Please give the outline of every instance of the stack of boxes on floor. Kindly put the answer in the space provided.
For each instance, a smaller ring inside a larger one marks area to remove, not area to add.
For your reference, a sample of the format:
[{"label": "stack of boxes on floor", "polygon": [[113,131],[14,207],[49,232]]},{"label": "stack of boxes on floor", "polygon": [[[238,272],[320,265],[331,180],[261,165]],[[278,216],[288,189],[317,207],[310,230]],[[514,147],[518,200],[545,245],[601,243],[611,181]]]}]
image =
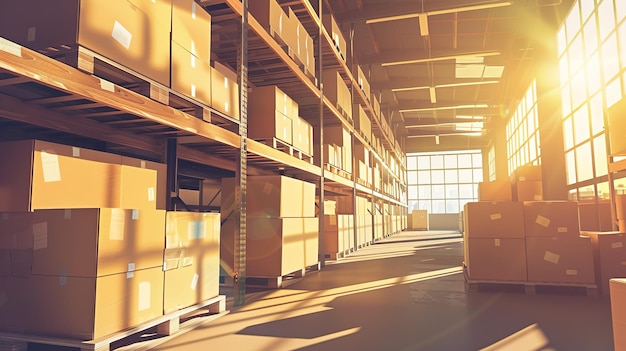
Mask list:
[{"label": "stack of boxes on floor", "polygon": [[611,309],[613,332],[615,351],[622,351],[626,350],[626,279],[611,279],[610,284],[611,305]]},{"label": "stack of boxes on floor", "polygon": [[249,104],[248,137],[253,139],[262,140],[275,138],[310,156],[313,156],[313,129],[310,123],[299,116],[299,109],[298,105],[295,101],[276,86],[261,87],[252,88],[249,95]]},{"label": "stack of boxes on floor", "polygon": [[[137,326],[172,310],[189,306],[199,301],[217,296],[219,227],[198,225],[196,220],[185,220],[186,227],[178,231],[170,230],[171,220],[180,214],[165,212],[165,165],[87,149],[33,140],[17,141],[0,144],[0,163],[12,166],[1,174],[0,223],[0,329],[24,333],[90,340]],[[211,238],[212,252],[205,246],[190,255],[188,251],[204,237]],[[183,265],[194,273],[186,277],[173,277],[167,273]],[[168,239],[176,249],[173,253],[166,248],[166,234]],[[198,261],[204,261],[202,267],[197,268]],[[213,215],[213,222],[219,220],[218,215]]]},{"label": "stack of boxes on floor", "polygon": [[289,8],[287,14],[275,0],[256,0],[249,2],[249,10],[252,15],[266,30],[271,35],[281,44],[286,45],[294,60],[300,64],[305,72],[313,76],[315,75],[315,64],[313,40],[300,21],[295,13]]},{"label": "stack of boxes on floor", "polygon": [[356,250],[354,238],[354,213],[353,198],[350,196],[328,196],[324,206],[325,228],[325,243],[326,249],[325,253],[326,257],[333,259],[344,255]]},{"label": "stack of boxes on floor", "polygon": [[415,230],[429,230],[429,219],[427,210],[413,210],[408,217],[408,229]]},{"label": "stack of boxes on floor", "polygon": [[[7,39],[75,65],[77,47],[84,47],[107,59],[125,67],[150,81],[169,88],[204,105],[210,105],[216,110],[232,118],[239,119],[238,85],[232,71],[216,62],[214,69],[210,64],[211,40],[211,16],[193,0],[113,0],[108,2],[94,1],[70,1],[52,0],[44,2],[27,0],[14,3],[9,9],[0,13],[0,21],[3,25],[3,34]],[[38,10],[32,11],[35,6]]]},{"label": "stack of boxes on floor", "polygon": [[487,182],[479,184],[479,202],[467,203],[464,209],[465,242],[464,253],[469,280],[484,280],[557,284],[595,284],[594,262],[590,237],[580,237],[578,209],[578,203],[573,201],[542,201],[540,170],[539,165],[516,170],[512,190],[511,183],[507,181]]},{"label": "stack of boxes on floor", "polygon": [[[277,278],[303,270],[318,263],[318,245],[319,221],[315,214],[315,184],[284,176],[248,176],[246,197],[247,215],[246,271],[247,277],[258,277]],[[221,256],[222,260],[222,275],[227,276],[232,275],[234,270],[234,245],[235,225],[238,218],[233,217],[235,206],[234,196],[235,186],[234,178],[222,178],[221,214],[222,218]]]}]

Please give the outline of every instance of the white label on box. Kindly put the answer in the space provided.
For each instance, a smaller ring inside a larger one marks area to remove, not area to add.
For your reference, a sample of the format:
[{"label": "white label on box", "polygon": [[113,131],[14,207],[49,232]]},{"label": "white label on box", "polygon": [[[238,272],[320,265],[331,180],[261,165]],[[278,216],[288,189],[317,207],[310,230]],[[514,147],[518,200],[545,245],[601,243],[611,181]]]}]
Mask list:
[{"label": "white label on box", "polygon": [[566,227],[557,227],[557,232],[560,233],[566,233],[568,232],[568,228]]},{"label": "white label on box", "polygon": [[502,218],[502,215],[500,213],[497,213],[490,215],[490,219],[493,220],[497,220]]},{"label": "white label on box", "polygon": [[266,194],[270,194],[272,190],[273,186],[271,183],[267,182],[264,184],[263,191]]},{"label": "white label on box", "polygon": [[188,224],[188,239],[191,240],[196,240],[206,238],[206,226],[204,221],[193,221]]},{"label": "white label on box", "polygon": [[229,103],[227,102],[224,103],[224,108],[226,112],[230,112],[229,109]]},{"label": "white label on box", "polygon": [[196,19],[197,6],[195,2],[192,2],[192,6],[191,11],[192,15],[192,19]]},{"label": "white label on box", "polygon": [[544,255],[544,260],[557,265],[560,259],[560,255],[550,252],[551,251],[546,251]]},{"label": "white label on box", "polygon": [[110,231],[109,236],[109,240],[113,240],[118,241],[124,240],[125,220],[125,213],[123,209],[111,209]]},{"label": "white label on box", "polygon": [[130,279],[134,277],[135,267],[135,263],[128,263],[128,265],[126,277],[128,279]]},{"label": "white label on box", "polygon": [[540,195],[534,195],[533,199],[536,201],[542,201],[543,197]]},{"label": "white label on box", "polygon": [[41,152],[42,168],[43,172],[44,182],[56,182],[61,181],[61,176],[59,162],[57,154],[50,154],[44,151]]},{"label": "white label on box", "polygon": [[141,160],[140,164],[140,168],[145,169],[146,167],[146,161],[142,160]]},{"label": "white label on box", "polygon": [[59,284],[60,286],[64,286],[67,285],[67,270],[66,268],[62,268],[60,271],[59,276]]},{"label": "white label on box", "polygon": [[71,219],[72,217],[72,210],[70,209],[66,209],[64,212],[64,219]]},{"label": "white label on box", "polygon": [[151,202],[155,200],[155,191],[154,187],[149,187],[148,190],[148,201]]},{"label": "white label on box", "polygon": [[131,219],[134,220],[138,220],[139,218],[139,210],[135,209],[132,210]]},{"label": "white label on box", "polygon": [[100,78],[100,88],[103,90],[111,92],[115,92],[115,84],[104,79]]},{"label": "white label on box", "polygon": [[621,242],[616,242],[611,244],[611,248],[614,249],[622,248],[623,247],[623,243]]},{"label": "white label on box", "polygon": [[577,270],[569,269],[567,270],[566,271],[566,275],[570,276],[574,276],[578,275],[578,271]]},{"label": "white label on box", "polygon": [[281,13],[279,16],[279,34],[282,34],[283,20],[283,16]]},{"label": "white label on box", "polygon": [[499,239],[494,239],[494,244],[496,247],[500,247],[501,245],[501,240]]},{"label": "white label on box", "polygon": [[27,31],[27,40],[28,42],[32,42],[36,40],[36,34],[37,28],[35,27],[29,27]]},{"label": "white label on box", "polygon": [[550,224],[551,220],[547,218],[540,215],[538,215],[535,222],[536,223],[542,226],[547,228]]},{"label": "white label on box", "polygon": [[190,288],[193,290],[196,290],[197,284],[199,279],[199,275],[196,273],[193,278],[191,284]]},{"label": "white label on box", "polygon": [[190,95],[195,98],[196,96],[196,87],[193,83],[190,88]]},{"label": "white label on box", "polygon": [[141,282],[140,284],[139,282],[138,297],[138,309],[139,311],[143,311],[149,309],[151,305],[151,286],[150,282]]},{"label": "white label on box", "polygon": [[182,266],[185,267],[189,266],[193,264],[193,257],[190,257],[188,256],[183,258]]},{"label": "white label on box", "polygon": [[72,147],[72,153],[73,157],[80,157],[80,148],[76,147]]},{"label": "white label on box", "polygon": [[37,223],[33,224],[32,230],[33,234],[33,250],[43,249],[47,248],[47,235],[48,237],[47,228],[47,222],[43,222],[41,223]]},{"label": "white label on box", "polygon": [[518,180],[523,182],[524,181],[527,179],[523,176],[520,176],[518,179]]},{"label": "white label on box", "polygon": [[112,32],[112,37],[124,47],[127,51],[130,47],[132,39],[132,35],[122,24],[117,21],[115,21]]},{"label": "white label on box", "polygon": [[193,40],[191,44],[192,48],[192,52],[190,55],[190,67],[195,69],[196,67],[195,47]]},{"label": "white label on box", "polygon": [[5,39],[0,37],[0,51],[2,51],[13,55],[18,57],[22,57],[21,52],[21,46]]}]

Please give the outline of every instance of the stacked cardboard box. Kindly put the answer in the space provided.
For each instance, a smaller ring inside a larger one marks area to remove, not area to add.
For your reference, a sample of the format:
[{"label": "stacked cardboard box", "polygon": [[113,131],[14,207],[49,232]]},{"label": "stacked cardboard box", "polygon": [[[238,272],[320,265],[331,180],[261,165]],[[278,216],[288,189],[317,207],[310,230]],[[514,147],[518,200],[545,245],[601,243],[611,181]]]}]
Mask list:
[{"label": "stacked cardboard box", "polygon": [[[324,139],[325,145],[324,147],[325,153],[324,157],[325,163],[330,163],[334,160],[334,166],[339,168],[348,173],[352,173],[352,165],[353,157],[351,135],[349,131],[341,125],[332,125],[324,128]],[[316,135],[314,140],[318,140],[318,136]],[[314,130],[314,134],[319,131]]]},{"label": "stacked cardboard box", "polygon": [[580,228],[583,231],[595,231],[608,232],[613,230],[612,226],[611,209],[611,205],[610,201],[586,202],[581,201],[579,204]]},{"label": "stacked cardboard box", "polygon": [[216,213],[184,212],[167,212],[165,223],[165,245],[163,253],[164,286],[163,299],[163,313],[168,313],[188,307],[219,295],[220,240],[220,214]]},{"label": "stacked cardboard box", "polygon": [[487,182],[482,182],[478,183],[478,201],[512,201],[512,190],[510,181],[506,180],[499,180],[495,181]]},{"label": "stacked cardboard box", "polygon": [[533,165],[526,165],[517,168],[511,175],[511,181],[513,192],[513,200],[518,201],[539,201],[543,200],[542,170],[541,166]]},{"label": "stacked cardboard box", "polygon": [[598,232],[582,231],[580,236],[586,236],[591,238],[593,249],[595,265],[595,276],[598,287],[603,295],[609,295],[609,279],[616,278],[626,277],[626,234],[621,232]]},{"label": "stacked cardboard box", "polygon": [[359,89],[362,91],[368,101],[371,100],[370,97],[370,85],[366,75],[365,74],[362,69],[358,64],[354,64],[353,66],[352,73]]},{"label": "stacked cardboard box", "polygon": [[464,223],[465,229],[464,254],[468,277],[473,280],[516,281],[527,281],[526,252],[526,244],[524,232],[524,208],[522,203],[518,202],[482,202],[466,203],[463,213],[465,217]]},{"label": "stacked cardboard box", "polygon": [[372,125],[370,119],[363,108],[360,104],[354,104],[352,111],[353,111],[353,115],[354,127],[363,134],[367,141],[371,141],[372,129]]},{"label": "stacked cardboard box", "polygon": [[427,210],[413,210],[409,218],[409,224],[410,222],[409,228],[415,230],[429,230],[429,216]]},{"label": "stacked cardboard box", "polygon": [[[283,176],[249,176],[247,180],[247,243],[246,247],[247,267],[246,273],[250,277],[280,277],[306,268],[318,262],[318,243],[319,221],[315,214],[315,184]],[[235,219],[230,217],[235,208],[234,193],[234,178],[222,178],[222,198],[221,205],[222,227],[220,245],[220,255],[225,272],[231,272],[234,265],[234,245]]]},{"label": "stacked cardboard box", "polygon": [[345,61],[347,57],[347,46],[346,41],[337,23],[334,18],[331,14],[324,14],[322,17],[323,26],[330,36],[333,44],[341,57]]},{"label": "stacked cardboard box", "polygon": [[293,143],[293,139],[294,119],[298,119],[298,104],[294,101],[285,93],[276,86],[261,87],[253,88],[249,95],[249,102],[248,137],[255,139],[266,139],[277,138],[290,145]]},{"label": "stacked cardboard box", "polygon": [[626,351],[626,279],[611,279],[610,284],[611,305],[611,309],[614,343],[615,351]]},{"label": "stacked cardboard box", "polygon": [[524,212],[527,250],[528,272],[528,280],[534,282],[595,284],[594,264],[592,247],[590,237],[580,237],[578,210],[578,202],[570,201],[531,201],[524,203]]},{"label": "stacked cardboard box", "polygon": [[295,54],[296,58],[302,63],[305,71],[314,76],[315,74],[315,60],[313,39],[312,38],[297,16],[290,7],[288,13],[288,26],[286,30],[289,32],[287,39],[288,40],[287,44]]},{"label": "stacked cardboard box", "polygon": [[240,117],[239,94],[239,85],[237,81],[237,75],[228,67],[216,61],[211,69],[211,106],[216,110],[228,116],[238,120]]},{"label": "stacked cardboard box", "polygon": [[618,229],[621,231],[626,231],[626,194],[618,194],[614,196],[615,200],[615,204],[616,218],[618,222]]},{"label": "stacked cardboard box", "polygon": [[352,98],[350,90],[337,70],[325,70],[322,74],[322,80],[324,87],[324,97],[334,104],[344,115],[347,118],[352,118]]},{"label": "stacked cardboard box", "polygon": [[364,182],[368,185],[372,185],[372,172],[370,166],[370,154],[369,147],[365,146],[360,143],[356,143],[354,149],[353,156],[357,164],[356,173],[356,178]]}]

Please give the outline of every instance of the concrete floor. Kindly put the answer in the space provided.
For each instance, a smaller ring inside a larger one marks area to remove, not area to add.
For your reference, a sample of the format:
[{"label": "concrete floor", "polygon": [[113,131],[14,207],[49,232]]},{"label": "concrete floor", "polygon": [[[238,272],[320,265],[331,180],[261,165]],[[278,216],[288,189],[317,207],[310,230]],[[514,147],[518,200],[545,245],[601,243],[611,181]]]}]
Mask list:
[{"label": "concrete floor", "polygon": [[268,351],[291,350],[311,351],[320,350],[443,350],[510,350],[609,351],[613,348],[609,299],[562,293],[527,295],[522,292],[485,291],[469,292],[465,290],[461,265],[463,253],[461,235],[442,232],[405,232],[383,240],[339,261],[329,261],[322,271],[307,274],[305,278],[285,288],[277,290],[249,292],[245,307],[229,308],[230,313],[216,320],[205,323],[188,332],[169,338],[158,339],[146,344],[144,349],[173,351],[214,350],[233,350]]}]

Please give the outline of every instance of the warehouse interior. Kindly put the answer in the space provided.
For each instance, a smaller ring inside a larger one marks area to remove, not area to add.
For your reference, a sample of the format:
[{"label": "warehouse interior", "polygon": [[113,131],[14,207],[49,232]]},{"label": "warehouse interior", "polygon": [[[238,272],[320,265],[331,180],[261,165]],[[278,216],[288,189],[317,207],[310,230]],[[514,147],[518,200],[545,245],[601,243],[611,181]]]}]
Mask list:
[{"label": "warehouse interior", "polygon": [[0,161],[4,166],[0,176],[0,350],[190,350],[239,344],[250,350],[338,349],[349,348],[415,350],[626,350],[626,82],[626,2],[618,0],[103,0],[0,1]]}]

